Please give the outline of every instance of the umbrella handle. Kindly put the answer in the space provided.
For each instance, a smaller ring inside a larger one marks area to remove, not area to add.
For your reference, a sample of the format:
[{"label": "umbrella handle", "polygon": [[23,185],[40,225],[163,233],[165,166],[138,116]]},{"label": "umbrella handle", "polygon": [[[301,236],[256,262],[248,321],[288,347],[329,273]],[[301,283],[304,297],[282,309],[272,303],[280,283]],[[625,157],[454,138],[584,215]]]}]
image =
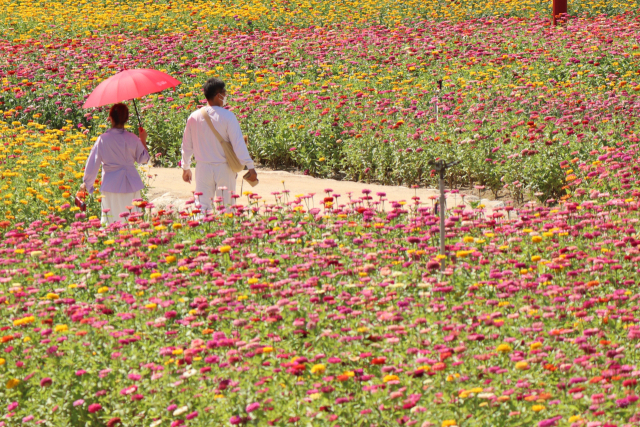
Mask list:
[{"label": "umbrella handle", "polygon": [[139,125],[139,129],[142,129],[142,125],[140,117],[138,110],[137,105],[135,98],[133,99],[134,107],[138,121]]}]

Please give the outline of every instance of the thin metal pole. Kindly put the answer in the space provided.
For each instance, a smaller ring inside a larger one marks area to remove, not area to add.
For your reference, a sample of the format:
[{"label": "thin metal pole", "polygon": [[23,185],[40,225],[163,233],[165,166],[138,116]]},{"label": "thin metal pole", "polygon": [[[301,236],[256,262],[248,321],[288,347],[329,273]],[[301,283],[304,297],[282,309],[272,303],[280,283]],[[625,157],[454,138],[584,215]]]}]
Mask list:
[{"label": "thin metal pole", "polygon": [[442,89],[442,80],[438,80],[437,82],[438,88],[436,98],[436,121],[438,121],[439,111],[439,96]]},{"label": "thin metal pole", "polygon": [[139,128],[142,128],[142,125],[139,113],[137,108],[137,104],[135,98],[133,100],[135,112],[139,123]]},{"label": "thin metal pole", "polygon": [[[440,254],[446,256],[445,241],[445,203],[444,182],[444,178],[445,168],[444,161],[441,160],[440,162],[439,181],[440,197],[439,201],[440,207],[439,215],[440,213]],[[441,269],[444,270],[445,266],[445,262],[446,258],[442,258],[441,261]]]}]

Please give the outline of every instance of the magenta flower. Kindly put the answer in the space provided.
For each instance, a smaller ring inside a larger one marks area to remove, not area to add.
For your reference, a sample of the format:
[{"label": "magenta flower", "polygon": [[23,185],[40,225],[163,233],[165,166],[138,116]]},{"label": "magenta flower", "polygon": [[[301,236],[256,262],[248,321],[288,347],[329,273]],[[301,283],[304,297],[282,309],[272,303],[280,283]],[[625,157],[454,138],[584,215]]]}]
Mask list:
[{"label": "magenta flower", "polygon": [[96,403],[89,405],[88,410],[89,413],[94,413],[99,411],[103,408],[102,407],[100,404]]},{"label": "magenta flower", "polygon": [[624,408],[630,405],[631,403],[628,398],[624,398],[620,399],[617,399],[615,403],[619,408]]},{"label": "magenta flower", "polygon": [[132,385],[130,386],[125,388],[120,391],[120,394],[123,395],[128,395],[132,394],[136,392],[138,388],[136,385]]},{"label": "magenta flower", "polygon": [[246,406],[246,412],[249,413],[250,413],[260,408],[260,403],[255,402]]},{"label": "magenta flower", "polygon": [[538,427],[551,427],[556,426],[559,420],[562,419],[562,416],[557,416],[552,418],[540,421],[538,424]]}]

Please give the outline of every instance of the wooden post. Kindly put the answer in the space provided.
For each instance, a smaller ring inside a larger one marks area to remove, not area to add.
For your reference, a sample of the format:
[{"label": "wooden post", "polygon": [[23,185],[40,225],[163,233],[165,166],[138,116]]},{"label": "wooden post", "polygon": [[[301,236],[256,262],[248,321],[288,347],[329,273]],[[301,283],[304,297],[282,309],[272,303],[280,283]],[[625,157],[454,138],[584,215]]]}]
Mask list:
[{"label": "wooden post", "polygon": [[561,14],[567,14],[567,0],[553,0],[553,25],[557,25],[559,20]]}]

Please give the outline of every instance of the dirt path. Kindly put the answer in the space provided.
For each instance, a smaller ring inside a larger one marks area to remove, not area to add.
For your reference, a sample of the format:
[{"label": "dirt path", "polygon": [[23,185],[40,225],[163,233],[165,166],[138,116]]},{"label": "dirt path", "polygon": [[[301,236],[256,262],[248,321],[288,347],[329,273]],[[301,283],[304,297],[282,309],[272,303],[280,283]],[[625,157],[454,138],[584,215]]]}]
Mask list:
[{"label": "dirt path", "polygon": [[[432,206],[433,201],[430,197],[437,197],[438,192],[434,190],[421,188],[416,190],[401,186],[390,186],[347,181],[340,181],[329,179],[322,179],[281,171],[276,171],[257,169],[260,182],[256,187],[252,187],[245,182],[242,188],[244,192],[249,191],[259,195],[268,205],[277,202],[273,192],[281,192],[285,189],[289,190],[290,199],[295,195],[306,195],[314,193],[316,206],[325,195],[325,189],[332,189],[332,193],[341,195],[340,202],[348,200],[347,192],[352,192],[352,198],[361,198],[363,189],[369,189],[375,201],[379,199],[376,193],[381,192],[386,193],[386,200],[413,203],[412,197],[417,195],[425,205]],[[195,183],[188,184],[182,181],[180,168],[158,168],[149,168],[146,174],[151,177],[149,185],[148,199],[158,207],[170,204],[181,208],[187,200],[192,199],[195,188]],[[453,195],[447,198],[447,206],[456,206],[462,203],[461,195]],[[503,202],[482,199],[485,206],[490,209],[500,206]],[[241,174],[238,174],[236,191],[240,193],[242,183]],[[246,204],[247,199],[244,195],[240,200],[242,204]],[[390,208],[390,203],[385,203],[385,208]]]}]

